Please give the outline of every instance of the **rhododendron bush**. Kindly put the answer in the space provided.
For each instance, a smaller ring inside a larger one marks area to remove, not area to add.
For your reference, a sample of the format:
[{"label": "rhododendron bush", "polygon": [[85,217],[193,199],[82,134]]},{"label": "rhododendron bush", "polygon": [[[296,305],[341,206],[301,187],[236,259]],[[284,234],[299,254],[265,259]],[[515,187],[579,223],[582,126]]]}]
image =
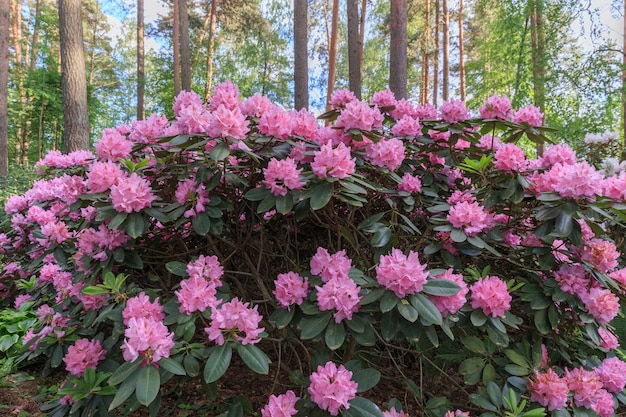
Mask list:
[{"label": "rhododendron bush", "polygon": [[[93,152],[50,153],[36,165],[40,177],[25,194],[12,196],[4,208],[10,220],[1,233],[3,301],[12,308],[32,311],[38,322],[24,337],[21,363],[45,362],[44,373],[58,368],[68,373],[55,399],[44,407],[55,417],[67,414],[102,415],[146,406],[151,415],[159,415],[163,384],[197,378],[209,392],[219,392],[219,384],[236,356],[254,373],[278,375],[290,366],[297,389],[272,392],[256,416],[406,416],[401,400],[376,405],[368,394],[387,370],[380,353],[392,359],[425,358],[444,374],[454,368],[471,388],[472,410],[497,415],[611,415],[625,399],[626,372],[614,327],[626,286],[626,272],[622,258],[626,195],[626,172],[605,172],[580,159],[568,145],[550,144],[539,158],[530,157],[515,143],[522,137],[541,144],[547,138],[540,111],[530,105],[515,111],[506,97],[489,97],[475,119],[461,101],[449,100],[438,109],[395,99],[389,90],[375,94],[370,103],[357,100],[348,90],[336,91],[326,127],[309,112],[282,109],[260,95],[243,99],[234,84],[222,83],[207,104],[196,93],[182,92],[175,100],[173,121],[159,115],[104,131]],[[247,405],[244,392],[222,407],[224,415],[240,416]],[[295,351],[299,360],[284,364],[275,352]],[[451,409],[447,416],[468,415],[465,411]]]}]

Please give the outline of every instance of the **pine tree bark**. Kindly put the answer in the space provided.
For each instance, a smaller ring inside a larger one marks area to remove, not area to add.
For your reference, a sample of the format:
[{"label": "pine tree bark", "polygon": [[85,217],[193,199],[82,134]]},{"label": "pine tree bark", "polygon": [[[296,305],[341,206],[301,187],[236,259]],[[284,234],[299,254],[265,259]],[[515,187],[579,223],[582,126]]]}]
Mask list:
[{"label": "pine tree bark", "polygon": [[8,76],[9,56],[8,52],[9,48],[10,9],[10,5],[8,1],[0,1],[0,176],[6,176],[8,173]]},{"label": "pine tree bark", "polygon": [[331,98],[334,91],[334,87],[336,67],[336,55],[338,31],[338,18],[339,0],[334,0],[332,10],[331,32],[329,44],[329,67],[327,87],[326,109],[327,111],[331,109]]},{"label": "pine tree bark", "polygon": [[438,83],[439,79],[439,61],[440,29],[440,8],[439,4],[440,0],[435,0],[434,7],[435,5],[435,18],[434,33],[434,37],[433,66],[433,104],[436,108],[438,105],[438,101],[439,87]]},{"label": "pine tree bark", "polygon": [[465,102],[466,98],[466,85],[465,72],[464,49],[464,0],[459,0],[459,16],[458,20],[459,26],[459,67],[460,89],[460,97],[461,101]]},{"label": "pine tree bark", "polygon": [[89,146],[89,130],[87,96],[86,86],[81,7],[81,0],[58,0],[59,26],[62,76],[63,125],[63,140],[65,149],[67,153],[78,150],[87,150]]},{"label": "pine tree bark", "polygon": [[[22,50],[22,16],[20,0],[10,0],[10,24],[13,43],[15,76],[15,82],[17,89],[18,97],[20,97],[19,106],[23,105],[23,99],[26,95],[23,83],[23,73],[24,66]],[[15,146],[15,164],[21,164],[24,156],[23,149],[24,125],[23,120],[19,120],[17,123]]]},{"label": "pine tree bark", "polygon": [[299,110],[303,108],[308,108],[308,103],[309,99],[308,92],[308,57],[307,40],[308,32],[307,28],[308,20],[307,16],[308,12],[308,0],[294,0],[294,93],[294,99],[295,109]]},{"label": "pine tree bark", "polygon": [[144,53],[144,0],[137,0],[137,120],[143,120],[145,116],[145,108],[144,104],[145,90],[145,76]]},{"label": "pine tree bark", "polygon": [[362,83],[362,75],[360,63],[360,59],[361,49],[359,31],[359,24],[358,5],[357,0],[347,0],[347,14],[348,36],[348,56],[349,78],[349,88],[355,95],[359,99],[361,99]]},{"label": "pine tree bark", "polygon": [[215,40],[215,35],[217,23],[217,12],[218,0],[212,0],[211,3],[210,17],[209,34],[209,42],[207,54],[207,70],[205,86],[205,101],[208,101],[210,97],[212,88],[212,82],[214,61],[213,60]]},{"label": "pine tree bark", "polygon": [[189,17],[187,7],[187,0],[180,0],[180,6],[179,14],[180,20],[180,49],[181,71],[181,88],[185,91],[191,91],[191,59],[190,48],[189,25]]},{"label": "pine tree bark", "polygon": [[397,99],[405,99],[407,91],[407,0],[391,0],[390,5],[390,37],[389,80],[389,87]]},{"label": "pine tree bark", "polygon": [[[543,0],[531,0],[531,25],[532,29],[531,36],[533,85],[534,105],[538,107],[545,115],[545,40],[543,24]],[[544,148],[543,144],[537,144],[537,155],[542,156]]]},{"label": "pine tree bark", "polygon": [[176,96],[181,91],[180,68],[180,33],[179,0],[174,0],[173,3],[172,41],[173,45],[173,73],[174,95]]},{"label": "pine tree bark", "polygon": [[442,0],[443,34],[443,62],[442,89],[442,97],[443,101],[447,101],[449,98],[449,56],[450,38],[449,21],[449,17],[448,0]]},{"label": "pine tree bark", "polygon": [[426,0],[425,9],[425,44],[422,56],[422,85],[420,103],[424,104],[428,103],[429,99],[429,56],[431,44],[431,32],[430,9],[431,0]]}]

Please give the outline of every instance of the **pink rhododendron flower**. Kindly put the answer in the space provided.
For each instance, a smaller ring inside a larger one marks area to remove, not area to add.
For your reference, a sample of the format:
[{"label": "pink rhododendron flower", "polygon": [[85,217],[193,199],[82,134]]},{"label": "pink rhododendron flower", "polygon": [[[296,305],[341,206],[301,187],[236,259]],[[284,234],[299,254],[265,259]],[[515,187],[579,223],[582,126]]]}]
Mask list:
[{"label": "pink rhododendron flower", "polygon": [[415,106],[415,112],[414,116],[421,120],[435,120],[437,117],[437,110],[435,106],[429,103],[419,104]]},{"label": "pink rhododendron flower", "polygon": [[440,106],[439,111],[440,118],[444,121],[448,123],[455,123],[466,120],[470,118],[470,114],[465,105],[461,100],[452,99],[445,102]]},{"label": "pink rhododendron flower", "polygon": [[284,140],[290,136],[292,131],[292,119],[289,113],[277,106],[274,106],[264,113],[260,118],[258,122],[258,129],[260,133],[269,136],[273,136],[279,139]]},{"label": "pink rhododendron flower", "polygon": [[508,172],[519,172],[524,170],[527,168],[528,164],[524,151],[518,146],[512,143],[503,144],[500,149],[495,152],[495,156],[494,165],[498,170]]},{"label": "pink rhododendron flower", "polygon": [[186,134],[203,133],[208,131],[211,116],[210,114],[201,102],[199,103],[191,103],[188,105],[181,107],[176,123],[177,132],[167,132],[170,134],[182,133]]},{"label": "pink rhododendron flower", "polygon": [[564,292],[581,296],[587,292],[587,288],[591,285],[591,280],[583,267],[579,264],[567,264],[565,265],[561,265],[557,271],[553,271],[553,276]]},{"label": "pink rhododendron flower", "polygon": [[622,268],[617,270],[616,270],[608,274],[608,276],[616,282],[621,288],[619,293],[624,294],[626,290],[626,268]]},{"label": "pink rhododendron flower", "polygon": [[447,216],[447,219],[453,227],[463,229],[464,233],[469,236],[473,236],[492,226],[491,225],[490,217],[483,207],[478,202],[468,202],[462,201],[451,206]]},{"label": "pink rhododendron flower", "polygon": [[388,87],[387,89],[375,92],[371,100],[371,104],[380,107],[384,107],[395,106],[397,102],[394,94]]},{"label": "pink rhododendron flower", "polygon": [[601,390],[603,386],[599,376],[593,371],[586,370],[582,368],[576,368],[572,370],[566,370],[565,377],[570,391],[573,391],[574,395],[574,404],[579,407],[592,408],[595,402],[596,393]]},{"label": "pink rhododendron flower", "polygon": [[420,135],[422,127],[417,119],[412,117],[408,115],[403,115],[396,123],[392,128],[392,133],[396,136],[400,137],[405,136],[411,136],[415,137]]},{"label": "pink rhododendron flower", "polygon": [[335,149],[330,142],[321,146],[320,150],[314,152],[314,159],[311,165],[313,173],[320,178],[332,177],[341,179],[351,176],[355,171],[356,158],[351,158],[351,154],[350,149],[341,142]]},{"label": "pink rhododendron flower", "polygon": [[506,95],[504,96],[493,95],[486,100],[483,105],[479,110],[481,118],[486,119],[497,119],[510,120],[513,114],[513,111],[511,106],[511,102]]},{"label": "pink rhododendron flower", "polygon": [[128,299],[125,307],[122,313],[124,325],[129,326],[131,318],[140,318],[149,319],[153,321],[159,322],[163,320],[165,316],[163,311],[163,307],[159,304],[158,298],[151,302],[149,297],[143,292],[142,292],[137,295]]},{"label": "pink rhododendron flower", "polygon": [[336,324],[345,319],[351,320],[353,314],[359,310],[360,296],[359,298],[360,287],[356,283],[346,276],[338,276],[330,279],[321,286],[316,286],[318,307],[322,311],[335,310],[334,317]]},{"label": "pink rhododendron flower", "polygon": [[600,366],[599,366],[594,369],[595,373],[599,376],[604,388],[609,392],[618,393],[623,391],[626,386],[626,362],[623,361],[616,357],[610,357],[603,360]]},{"label": "pink rhododendron flower", "polygon": [[598,287],[594,287],[589,290],[588,294],[582,295],[581,299],[588,313],[592,315],[599,324],[607,324],[615,318],[619,312],[620,306],[618,297],[610,291],[610,290]]},{"label": "pink rhododendron flower", "polygon": [[70,239],[73,236],[65,222],[59,221],[57,222],[49,222],[42,226],[41,231],[44,236],[48,239],[48,242],[59,244]]},{"label": "pink rhododendron flower", "polygon": [[6,214],[14,214],[27,209],[29,206],[29,201],[24,195],[20,195],[14,194],[9,197],[6,201],[4,208]]},{"label": "pink rhododendron flower", "polygon": [[295,272],[290,272],[279,274],[274,282],[275,288],[273,292],[279,304],[284,308],[289,309],[291,305],[295,304],[298,305],[302,304],[309,291],[308,278],[302,276]]},{"label": "pink rhododendron flower", "polygon": [[122,347],[124,360],[128,362],[133,362],[140,357],[144,359],[147,363],[157,363],[160,359],[169,357],[171,350],[174,346],[174,332],[170,333],[162,321],[147,317],[138,317],[134,316],[129,319],[124,335],[125,337]]},{"label": "pink rhododendron flower", "polygon": [[356,96],[353,92],[346,88],[342,88],[334,91],[331,97],[330,103],[335,108],[344,106],[348,103],[356,100]]},{"label": "pink rhododendron flower", "polygon": [[312,274],[321,276],[323,282],[328,282],[330,279],[339,277],[343,278],[347,277],[352,267],[352,262],[350,258],[346,256],[344,249],[332,255],[329,254],[327,250],[319,246],[316,253],[312,258],[310,262],[310,269]]},{"label": "pink rhododendron flower", "polygon": [[295,405],[299,399],[291,389],[285,393],[277,396],[273,395],[269,396],[268,404],[264,406],[261,412],[261,417],[289,417],[294,415],[298,412]]},{"label": "pink rhododendron flower", "polygon": [[383,416],[384,417],[409,417],[408,413],[407,413],[403,411],[396,411],[396,409],[394,408],[389,409],[391,410],[386,410],[382,412]]},{"label": "pink rhododendron flower", "polygon": [[499,150],[502,146],[500,139],[489,134],[487,134],[482,136],[477,144],[477,147],[484,149],[489,149],[494,151],[494,152]]},{"label": "pink rhododendron flower", "polygon": [[549,411],[559,410],[565,407],[567,403],[569,391],[567,380],[558,376],[550,367],[545,373],[540,373],[536,371],[533,378],[528,380],[528,390],[531,394],[531,400],[547,407]]},{"label": "pink rhododendron flower", "polygon": [[406,151],[403,143],[400,139],[392,138],[390,139],[382,139],[377,142],[369,144],[366,148],[366,154],[370,161],[373,165],[389,169],[389,170],[393,171],[400,167],[405,157]]},{"label": "pink rhododendron flower", "polygon": [[126,139],[126,137],[114,129],[105,128],[99,141],[97,141],[94,147],[98,156],[101,160],[115,162],[121,159],[125,159],[130,155],[132,148],[132,142]]},{"label": "pink rhododendron flower", "polygon": [[594,411],[601,417],[611,417],[615,415],[615,408],[613,396],[606,389],[601,389],[595,393],[595,394],[591,408]]},{"label": "pink rhododendron flower", "polygon": [[466,303],[466,297],[469,290],[462,274],[454,274],[452,267],[443,273],[432,277],[431,279],[444,279],[456,283],[460,288],[456,294],[449,296],[439,296],[429,295],[429,298],[441,313],[443,317],[453,314],[460,310]]},{"label": "pink rhododendron flower", "polygon": [[215,110],[208,114],[206,124],[207,122],[206,133],[212,138],[224,138],[231,137],[235,139],[241,140],[245,139],[248,132],[249,132],[248,121],[239,109],[238,107],[228,108],[226,106],[220,105]]},{"label": "pink rhododendron flower", "polygon": [[233,109],[239,105],[240,93],[236,85],[229,81],[225,81],[220,83],[216,86],[214,90],[213,95],[210,100],[209,107],[210,111],[214,111],[221,105],[228,109]]},{"label": "pink rhododendron flower", "polygon": [[258,118],[269,110],[274,105],[268,97],[260,94],[256,92],[254,95],[248,98],[243,102],[239,106],[241,111],[244,115]]},{"label": "pink rhododendron flower", "polygon": [[20,294],[15,298],[14,305],[15,310],[19,310],[22,305],[27,302],[32,300],[33,299],[31,295],[29,294]]},{"label": "pink rhododendron flower", "polygon": [[444,417],[470,417],[470,416],[469,412],[456,409],[458,410],[453,411],[451,410],[447,411],[444,415]]},{"label": "pink rhododendron flower", "polygon": [[199,94],[193,91],[188,91],[182,90],[177,95],[174,100],[173,109],[174,115],[177,119],[181,116],[181,112],[184,108],[191,107],[203,107],[203,103],[202,99]]},{"label": "pink rhododendron flower", "polygon": [[366,102],[355,99],[345,104],[345,106],[341,111],[340,115],[336,118],[335,126],[343,128],[347,132],[353,129],[358,129],[367,131],[382,127],[382,122],[384,118],[382,114],[377,107],[372,107]]},{"label": "pink rhododendron flower", "polygon": [[504,243],[510,246],[519,246],[521,243],[521,236],[520,236],[512,229],[508,229],[503,232],[503,239]]},{"label": "pink rhododendron flower", "polygon": [[540,159],[541,166],[548,169],[558,163],[565,165],[571,165],[576,163],[577,159],[575,151],[567,144],[552,144],[546,148],[543,154]]},{"label": "pink rhododendron flower", "polygon": [[210,282],[203,278],[198,276],[194,276],[180,282],[180,289],[174,292],[180,305],[179,311],[189,315],[196,311],[204,312],[208,307],[216,308],[220,301],[216,297],[217,290],[214,282]]},{"label": "pink rhododendron flower", "polygon": [[324,366],[318,366],[317,371],[310,375],[310,384],[308,390],[312,401],[316,403],[321,409],[327,411],[334,416],[338,415],[341,408],[346,409],[350,408],[349,401],[355,398],[358,386],[356,382],[352,380],[352,372],[348,370],[342,365],[337,366],[332,362],[328,361]]},{"label": "pink rhododendron flower", "polygon": [[118,179],[124,177],[124,174],[121,168],[116,163],[109,161],[105,162],[96,162],[90,166],[87,176],[87,188],[93,193],[100,193],[108,191],[113,185],[117,184]]},{"label": "pink rhododendron flower", "polygon": [[263,184],[276,196],[283,196],[287,194],[289,190],[295,190],[300,189],[306,185],[306,182],[300,180],[300,175],[303,169],[298,169],[294,160],[290,158],[279,160],[271,158],[268,163],[267,168],[263,168],[264,179]]},{"label": "pink rhododendron flower", "polygon": [[379,283],[395,293],[397,297],[402,299],[406,296],[420,292],[427,281],[428,273],[424,271],[428,265],[420,263],[417,252],[410,251],[407,257],[400,249],[393,248],[390,255],[384,255],[380,257],[379,263],[376,269],[376,278]]},{"label": "pink rhododendron flower", "polygon": [[235,297],[230,301],[222,304],[218,307],[212,310],[210,327],[204,329],[207,334],[209,339],[222,346],[225,342],[224,335],[226,334],[229,338],[234,336],[234,340],[243,344],[257,344],[262,339],[258,336],[263,332],[264,328],[258,326],[263,317],[258,313],[258,304],[251,309],[248,302],[244,303]]},{"label": "pink rhododendron flower", "polygon": [[200,255],[196,260],[189,263],[186,268],[187,274],[191,277],[199,277],[219,282],[220,278],[223,276],[224,270],[217,257],[213,255],[209,256]]},{"label": "pink rhododendron flower", "polygon": [[595,267],[602,273],[606,273],[618,266],[618,259],[620,255],[614,243],[607,240],[597,238],[593,238],[585,242],[582,251],[581,259],[592,264]]},{"label": "pink rhododendron flower", "polygon": [[398,121],[406,117],[409,117],[416,121],[418,116],[414,105],[409,101],[405,99],[400,99],[395,103],[395,108],[389,111],[390,116],[397,121]]},{"label": "pink rhododendron flower", "polygon": [[616,336],[611,331],[607,330],[602,327],[599,327],[598,331],[600,338],[600,347],[609,350],[613,350],[619,347],[619,342]]},{"label": "pink rhododendron flower", "polygon": [[132,124],[132,130],[129,135],[129,139],[134,140],[140,143],[150,143],[156,138],[165,134],[166,128],[170,125],[167,116],[155,114],[150,115],[146,120],[135,120]]},{"label": "pink rhododendron flower", "polygon": [[106,352],[102,347],[100,341],[96,339],[90,341],[89,339],[83,338],[75,341],[73,345],[69,347],[67,353],[63,358],[63,360],[66,364],[66,368],[69,373],[80,378],[84,373],[87,368],[97,369],[97,363],[105,358]]},{"label": "pink rhododendron flower", "polygon": [[206,210],[205,206],[209,204],[210,200],[205,185],[201,183],[197,185],[195,180],[188,178],[178,183],[175,195],[177,202],[182,205],[186,205],[189,201],[192,203],[190,208],[184,212],[184,217],[189,218],[196,217],[198,213],[202,213]]},{"label": "pink rhododendron flower", "polygon": [[117,184],[113,185],[110,192],[112,204],[116,211],[129,213],[134,212],[138,212],[143,209],[151,206],[156,197],[153,193],[149,182],[135,173],[132,173],[129,177],[123,178],[119,178]]},{"label": "pink rhododendron flower", "polygon": [[402,182],[398,186],[398,190],[411,193],[419,193],[422,188],[422,184],[420,178],[409,173],[405,173],[402,178]]},{"label": "pink rhododendron flower", "polygon": [[312,139],[316,137],[318,129],[317,120],[313,114],[304,108],[298,111],[294,110],[290,111],[289,114],[291,118],[291,124],[292,130],[291,135],[300,136],[306,139]]},{"label": "pink rhododendron flower", "polygon": [[516,111],[513,117],[513,123],[526,123],[531,126],[543,126],[543,113],[541,113],[540,109],[533,105],[528,105],[521,108]]},{"label": "pink rhododendron flower", "polygon": [[480,308],[485,315],[495,317],[504,317],[505,313],[510,309],[511,305],[512,297],[509,293],[506,283],[498,277],[494,276],[489,276],[481,278],[470,287],[471,293],[471,306],[475,309]]}]

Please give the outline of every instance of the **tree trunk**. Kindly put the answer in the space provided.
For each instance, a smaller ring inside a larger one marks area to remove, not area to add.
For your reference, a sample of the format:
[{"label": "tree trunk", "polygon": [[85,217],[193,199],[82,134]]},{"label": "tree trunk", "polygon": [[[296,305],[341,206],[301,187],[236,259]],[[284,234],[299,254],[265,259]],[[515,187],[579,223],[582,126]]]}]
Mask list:
[{"label": "tree trunk", "polygon": [[294,0],[294,93],[294,99],[295,109],[308,108],[308,58],[307,39],[308,33],[307,26],[308,0]]},{"label": "tree trunk", "polygon": [[338,23],[339,0],[333,0],[331,31],[331,35],[329,43],[329,67],[327,89],[326,111],[331,109],[330,101],[334,91],[334,87],[336,67],[336,58]]},{"label": "tree trunk", "polygon": [[215,40],[215,36],[217,21],[217,12],[218,0],[212,0],[211,3],[210,17],[209,34],[209,42],[207,54],[207,70],[205,88],[205,101],[208,101],[210,97],[212,88],[213,66],[213,59]]},{"label": "tree trunk", "polygon": [[174,93],[175,97],[181,91],[180,72],[180,32],[179,1],[175,0],[173,2],[173,23],[172,21],[173,29],[172,39],[173,45],[173,73]]},{"label": "tree trunk", "polygon": [[10,11],[10,4],[6,1],[0,1],[0,176],[6,176],[8,173],[8,82],[9,35],[10,21],[9,17]]},{"label": "tree trunk", "polygon": [[81,10],[81,0],[58,0],[59,24],[60,43],[62,74],[63,116],[63,140],[66,153],[78,150],[87,150],[89,146],[89,131],[85,68],[83,45],[83,36]]},{"label": "tree trunk", "polygon": [[430,6],[431,0],[426,0],[425,11],[425,44],[422,57],[422,84],[420,104],[424,104],[428,103],[429,99],[429,55],[431,43],[431,37]]},{"label": "tree trunk", "polygon": [[143,120],[145,116],[144,100],[145,92],[145,77],[144,54],[144,0],[137,0],[137,120]]},{"label": "tree trunk", "polygon": [[624,144],[622,154],[622,160],[626,160],[626,0],[624,0],[623,19],[623,36],[622,59],[622,124],[622,134],[624,138]]},{"label": "tree trunk", "polygon": [[180,43],[181,77],[181,88],[185,91],[191,91],[191,58],[190,49],[189,26],[189,18],[187,8],[187,0],[179,0],[180,2],[179,16],[180,20]]},{"label": "tree trunk", "polygon": [[[19,99],[19,106],[23,106],[23,99],[25,95],[23,84],[23,69],[22,40],[22,16],[20,0],[10,0],[10,23],[13,42],[13,48],[15,56],[15,82]],[[21,164],[23,160],[23,143],[24,119],[17,121],[15,148],[15,164]]]},{"label": "tree trunk", "polygon": [[449,18],[448,0],[442,0],[443,28],[443,64],[442,87],[442,97],[443,101],[447,101],[449,98],[449,51],[450,41]]},{"label": "tree trunk", "polygon": [[397,99],[401,99],[406,98],[407,88],[407,0],[391,0],[390,7],[390,49],[389,66],[389,87]]},{"label": "tree trunk", "polygon": [[347,0],[347,14],[348,36],[348,55],[349,77],[349,87],[358,99],[361,99],[362,81],[361,67],[359,65],[361,49],[359,31],[359,24],[358,5],[357,0]]},{"label": "tree trunk", "polygon": [[359,39],[360,43],[359,52],[359,68],[361,68],[361,74],[363,66],[364,42],[365,24],[366,12],[367,0],[362,0],[361,5],[361,12],[359,22]]},{"label": "tree trunk", "polygon": [[35,5],[34,26],[32,40],[32,45],[30,55],[30,70],[35,72],[37,59],[38,49],[38,45],[40,28],[41,18],[41,0],[36,0]]},{"label": "tree trunk", "polygon": [[439,25],[440,19],[440,13],[439,0],[435,0],[434,7],[435,5],[435,17],[434,40],[433,67],[433,104],[436,108],[438,104],[438,93],[439,85],[438,87],[439,73],[439,51],[440,29]]},{"label": "tree trunk", "polygon": [[459,25],[459,67],[460,89],[460,97],[461,101],[465,102],[466,98],[466,85],[465,72],[464,49],[464,33],[463,29],[464,19],[463,0],[459,0],[459,15],[458,19]]},{"label": "tree trunk", "polygon": [[[534,105],[540,109],[545,115],[545,59],[544,54],[545,38],[543,32],[543,0],[531,0],[531,15],[532,39],[531,43],[532,51],[532,62]],[[537,144],[537,155],[542,156],[544,148],[543,144]]]}]

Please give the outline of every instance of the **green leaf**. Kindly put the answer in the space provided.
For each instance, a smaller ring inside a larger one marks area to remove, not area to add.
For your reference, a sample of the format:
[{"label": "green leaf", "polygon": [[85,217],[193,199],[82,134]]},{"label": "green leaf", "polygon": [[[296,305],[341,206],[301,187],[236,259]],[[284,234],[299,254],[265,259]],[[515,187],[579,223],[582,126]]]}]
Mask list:
[{"label": "green leaf", "polygon": [[147,406],[154,400],[159,392],[160,386],[160,373],[154,365],[148,365],[140,369],[137,381],[135,395],[140,404]]},{"label": "green leaf", "polygon": [[101,285],[95,285],[97,286],[92,286],[84,287],[81,291],[81,293],[88,295],[96,296],[101,295],[105,295],[110,293],[109,289]]},{"label": "green leaf", "polygon": [[457,294],[460,290],[460,286],[454,282],[446,279],[429,279],[423,287],[422,292],[430,295],[441,296],[451,296]]},{"label": "green leaf", "polygon": [[377,247],[384,247],[389,241],[391,237],[392,233],[391,228],[384,226],[386,227],[379,227],[373,235],[371,241],[372,246]]},{"label": "green leaf", "polygon": [[460,364],[459,368],[459,372],[463,375],[469,375],[480,371],[484,368],[485,364],[485,360],[480,357],[473,357],[465,360]]},{"label": "green leaf", "polygon": [[200,364],[198,360],[191,354],[184,355],[183,364],[187,375],[191,377],[195,377],[199,375],[200,371]]},{"label": "green leaf", "polygon": [[510,361],[519,366],[524,367],[530,368],[530,365],[527,359],[522,355],[516,351],[512,349],[505,349],[504,353]]},{"label": "green leaf", "polygon": [[486,354],[487,350],[483,341],[475,336],[463,336],[461,339],[462,344],[470,351],[475,353],[482,354]]},{"label": "green leaf", "polygon": [[226,343],[222,345],[215,347],[207,360],[204,371],[204,379],[206,383],[215,382],[225,373],[229,366],[232,358],[232,349],[230,344]]},{"label": "green leaf", "polygon": [[299,322],[298,327],[301,331],[301,338],[305,340],[312,339],[319,335],[326,327],[331,319],[332,315],[330,312],[325,312],[309,318],[304,318]]},{"label": "green leaf", "polygon": [[337,323],[333,320],[331,320],[328,325],[325,332],[325,342],[328,348],[334,351],[342,346],[345,340],[346,331],[343,322]]},{"label": "green leaf", "polygon": [[288,213],[292,210],[294,204],[293,197],[290,193],[288,193],[284,196],[276,196],[276,209],[279,213],[284,215]]},{"label": "green leaf", "polygon": [[486,316],[482,310],[478,309],[476,309],[471,313],[470,318],[471,321],[474,326],[479,327],[483,325],[487,322],[488,317]]},{"label": "green leaf", "polygon": [[357,370],[353,372],[352,380],[358,383],[357,392],[361,393],[369,390],[376,386],[380,380],[381,374],[377,369],[372,368],[363,369]]},{"label": "green leaf", "polygon": [[453,228],[451,232],[450,233],[450,238],[455,242],[459,243],[464,242],[467,238],[467,236],[462,229]]},{"label": "green leaf", "polygon": [[124,229],[128,235],[132,238],[136,238],[145,232],[146,228],[145,220],[141,213],[134,212],[129,214],[124,224]]},{"label": "green leaf", "polygon": [[392,310],[396,306],[399,301],[398,297],[396,296],[394,292],[390,291],[386,291],[385,295],[382,298],[380,302],[380,306],[381,312],[386,313]]},{"label": "green leaf", "polygon": [[263,187],[258,187],[260,188],[255,188],[248,191],[244,196],[247,200],[252,201],[260,201],[267,197],[267,196],[271,194],[269,190],[267,188]]},{"label": "green leaf", "polygon": [[385,295],[387,291],[383,288],[377,288],[371,291],[370,291],[361,298],[360,303],[361,306],[367,305],[379,300],[380,299]]},{"label": "green leaf", "polygon": [[162,368],[171,373],[175,375],[186,375],[185,369],[180,363],[173,359],[169,358],[161,358],[158,363]]},{"label": "green leaf", "polygon": [[422,320],[428,323],[434,324],[441,325],[443,321],[441,313],[438,309],[427,297],[420,293],[410,295],[409,299],[419,314]]},{"label": "green leaf", "polygon": [[192,224],[194,231],[198,234],[202,236],[206,235],[209,231],[211,226],[211,221],[209,217],[206,213],[200,213],[192,218]]},{"label": "green leaf", "polygon": [[186,267],[187,269],[187,264],[182,262],[176,261],[171,261],[165,264],[165,266],[168,271],[174,275],[178,276],[185,277],[187,276]]},{"label": "green leaf", "polygon": [[224,142],[222,142],[213,147],[209,153],[209,157],[215,161],[219,161],[223,160],[229,156],[231,152],[228,143]]},{"label": "green leaf", "polygon": [[274,208],[276,203],[276,196],[270,193],[260,202],[257,208],[256,212],[259,213],[264,213]]},{"label": "green leaf", "polygon": [[236,348],[239,355],[245,364],[253,371],[259,374],[266,375],[269,373],[269,367],[270,359],[261,349],[254,345],[250,344],[244,345],[239,343]]},{"label": "green leaf", "polygon": [[413,323],[417,320],[418,316],[418,311],[404,300],[401,300],[401,301],[397,306],[398,311],[402,317],[403,317],[408,321],[412,323]]},{"label": "green leaf", "polygon": [[573,226],[573,219],[571,215],[565,212],[561,212],[557,217],[555,223],[555,230],[560,237],[565,237],[569,236],[572,230]]},{"label": "green leaf", "polygon": [[117,229],[124,222],[128,216],[128,213],[124,212],[120,212],[122,213],[117,213],[111,220],[108,225],[108,228],[111,230]]},{"label": "green leaf", "polygon": [[356,397],[350,401],[349,400],[350,408],[341,410],[342,417],[382,417],[382,412],[377,405],[372,402],[371,401],[361,397]]},{"label": "green leaf", "polygon": [[[117,389],[117,391],[108,409],[110,411],[117,407],[126,401],[135,391],[139,372],[136,372],[129,375]],[[138,360],[137,365],[140,364]]]},{"label": "green leaf", "polygon": [[110,376],[108,381],[109,385],[116,385],[128,379],[134,372],[139,366],[141,362],[140,360],[137,360],[133,362],[125,362],[117,368],[115,372]]},{"label": "green leaf", "polygon": [[280,309],[275,310],[271,316],[270,315],[269,321],[273,323],[278,329],[282,329],[286,327],[290,323],[294,316],[295,312],[295,307],[289,310],[282,308],[278,308]]},{"label": "green leaf", "polygon": [[327,205],[331,198],[333,193],[333,184],[328,182],[322,182],[312,187],[310,195],[310,206],[312,210],[317,210],[322,208]]}]

